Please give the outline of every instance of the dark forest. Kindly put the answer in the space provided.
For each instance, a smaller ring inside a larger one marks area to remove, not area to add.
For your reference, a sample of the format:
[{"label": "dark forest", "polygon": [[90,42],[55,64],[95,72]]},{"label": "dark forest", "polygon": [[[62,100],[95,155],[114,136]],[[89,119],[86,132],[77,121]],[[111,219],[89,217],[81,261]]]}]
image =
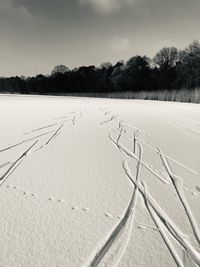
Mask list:
[{"label": "dark forest", "polygon": [[120,61],[113,65],[108,62],[103,63],[100,67],[92,66],[82,66],[71,70],[64,65],[56,66],[50,75],[46,75],[40,74],[34,77],[28,77],[20,76],[6,78],[6,77],[0,78],[0,92],[28,94],[34,93],[39,94],[43,94],[94,93],[132,92],[164,90],[174,90],[200,88],[200,43],[195,39],[188,47],[183,50],[179,50],[174,47],[165,47],[158,52],[152,60],[146,56],[140,56],[138,55],[131,58],[126,62]]}]

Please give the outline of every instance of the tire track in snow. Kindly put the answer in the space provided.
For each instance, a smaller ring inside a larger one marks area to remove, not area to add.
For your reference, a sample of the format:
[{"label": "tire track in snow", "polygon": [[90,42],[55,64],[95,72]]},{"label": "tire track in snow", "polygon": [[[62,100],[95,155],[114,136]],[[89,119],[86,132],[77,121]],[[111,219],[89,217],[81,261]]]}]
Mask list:
[{"label": "tire track in snow", "polygon": [[[123,217],[117,225],[103,242],[103,244],[98,250],[94,252],[94,256],[92,258],[86,266],[93,267],[98,266],[105,256],[107,258],[106,262],[107,266],[115,266],[114,265],[114,261],[116,266],[119,262],[125,250],[128,243],[132,227],[135,209],[137,201],[138,195],[138,189],[135,185],[130,202],[127,208]],[[143,152],[142,148],[139,143],[140,150],[140,154],[137,169],[136,180],[136,184],[139,180],[142,163]],[[110,250],[115,243],[115,242],[119,243],[116,245],[118,245],[116,249],[117,253],[113,257],[112,252],[109,256],[108,254]],[[122,238],[121,236],[124,234]],[[109,261],[109,265],[108,264]]]}]

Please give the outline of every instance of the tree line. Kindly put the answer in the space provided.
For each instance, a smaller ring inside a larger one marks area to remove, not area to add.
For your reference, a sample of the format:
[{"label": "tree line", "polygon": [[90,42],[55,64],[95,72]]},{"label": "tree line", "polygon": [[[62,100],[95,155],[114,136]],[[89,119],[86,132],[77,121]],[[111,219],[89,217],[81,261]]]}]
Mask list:
[{"label": "tree line", "polygon": [[42,94],[55,94],[59,93],[63,94],[68,93],[101,93],[124,92],[130,91],[134,92],[145,91],[184,89],[200,88],[200,43],[195,39],[188,47],[183,50],[179,50],[174,47],[163,47],[152,60],[146,56],[135,56],[131,58],[126,62],[120,61],[113,65],[108,62],[103,63],[100,67],[93,66],[82,66],[71,70],[63,64],[55,67],[50,75],[44,75],[40,74],[34,77],[28,77],[20,76],[6,78],[4,77],[0,78],[0,92],[18,93],[27,94],[33,93]]}]

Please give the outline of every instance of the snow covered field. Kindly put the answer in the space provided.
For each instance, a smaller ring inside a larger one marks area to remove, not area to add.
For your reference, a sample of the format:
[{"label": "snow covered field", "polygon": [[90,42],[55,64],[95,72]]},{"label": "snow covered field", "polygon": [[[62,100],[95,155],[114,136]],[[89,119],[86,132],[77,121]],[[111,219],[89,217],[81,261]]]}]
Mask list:
[{"label": "snow covered field", "polygon": [[60,97],[34,96],[6,96],[0,95],[0,199],[0,267],[70,266],[118,266],[122,267],[171,266],[200,266],[200,112],[200,105],[188,104],[132,100],[118,100]]}]

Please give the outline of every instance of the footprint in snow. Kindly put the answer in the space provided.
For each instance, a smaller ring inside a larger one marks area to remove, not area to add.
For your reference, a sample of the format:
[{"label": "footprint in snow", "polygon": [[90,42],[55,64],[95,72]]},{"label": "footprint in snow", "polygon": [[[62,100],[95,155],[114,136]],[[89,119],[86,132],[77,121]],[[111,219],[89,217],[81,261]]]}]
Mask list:
[{"label": "footprint in snow", "polygon": [[55,199],[53,198],[48,198],[49,201],[55,201]]},{"label": "footprint in snow", "polygon": [[89,211],[89,208],[83,207],[82,210],[86,212]]},{"label": "footprint in snow", "polygon": [[73,210],[77,210],[79,208],[72,206],[71,209]]},{"label": "footprint in snow", "polygon": [[64,199],[57,199],[57,202],[63,203],[67,200]]},{"label": "footprint in snow", "polygon": [[105,216],[109,218],[113,217],[112,216],[111,214],[107,213],[105,213]]},{"label": "footprint in snow", "polygon": [[10,185],[8,185],[5,187],[15,189],[20,189],[16,186]]}]

